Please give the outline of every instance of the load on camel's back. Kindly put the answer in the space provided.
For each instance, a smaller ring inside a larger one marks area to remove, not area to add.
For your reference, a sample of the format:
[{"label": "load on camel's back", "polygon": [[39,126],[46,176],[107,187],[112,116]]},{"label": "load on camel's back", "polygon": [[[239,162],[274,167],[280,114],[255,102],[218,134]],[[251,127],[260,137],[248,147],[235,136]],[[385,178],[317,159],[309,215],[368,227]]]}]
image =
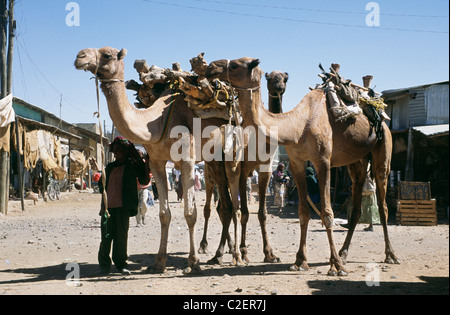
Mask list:
[{"label": "load on camel's back", "polygon": [[[373,77],[369,75],[363,77],[364,87],[353,83],[350,80],[344,79],[339,72],[340,65],[333,63],[330,68],[330,73],[326,72],[320,63],[319,67],[323,72],[318,76],[322,78],[323,83],[316,86],[316,88],[325,89],[327,96],[327,100],[334,117],[339,121],[342,121],[358,115],[364,113],[375,127],[379,131],[382,120],[390,120],[389,116],[384,112],[387,106],[382,98],[376,96],[377,94],[370,86]],[[377,131],[377,136],[382,134]]]},{"label": "load on camel's back", "polygon": [[126,88],[130,90],[136,91],[136,102],[133,104],[138,108],[147,108],[153,105],[163,93],[168,89],[176,89],[183,93],[186,101],[197,116],[203,119],[214,117],[226,120],[235,120],[239,115],[233,115],[233,93],[229,84],[217,79],[209,81],[205,76],[208,65],[204,58],[204,52],[190,60],[193,72],[183,71],[178,63],[172,64],[172,69],[166,68],[161,68],[155,65],[149,66],[145,60],[135,60],[134,67],[139,74],[139,78],[142,84],[132,80],[126,81]]}]

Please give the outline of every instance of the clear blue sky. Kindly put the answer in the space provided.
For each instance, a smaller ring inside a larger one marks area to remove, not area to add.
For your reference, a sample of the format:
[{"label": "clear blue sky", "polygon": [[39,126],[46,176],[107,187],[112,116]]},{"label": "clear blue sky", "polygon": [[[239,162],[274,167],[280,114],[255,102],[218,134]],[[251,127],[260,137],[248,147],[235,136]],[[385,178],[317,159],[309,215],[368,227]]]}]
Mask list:
[{"label": "clear blue sky", "polygon": [[[341,1],[238,0],[82,0],[76,1],[80,8],[80,26],[66,26],[66,4],[71,1],[53,0],[16,0],[17,40],[15,46],[13,88],[14,95],[59,116],[60,95],[63,94],[62,119],[72,123],[99,121],[92,116],[96,109],[95,86],[90,74],[75,70],[73,63],[78,51],[84,48],[109,46],[128,49],[125,78],[139,80],[133,65],[135,59],[146,59],[148,63],[169,68],[173,62],[179,62],[184,70],[190,70],[189,59],[204,51],[207,62],[219,59],[232,59],[247,56],[261,59],[261,69],[267,72],[277,70],[288,72],[290,76],[284,102],[285,111],[292,109],[319,80],[317,76],[319,62],[327,68],[334,62],[341,64],[341,75],[361,84],[361,77],[370,74],[374,76],[373,84],[378,91],[444,81],[449,79],[449,2],[445,0],[419,1],[415,0],[377,1],[380,11],[380,25],[371,27],[366,24],[366,16],[372,12],[365,9],[370,1],[356,0]],[[101,100],[101,115],[109,128],[111,124],[103,94]],[[263,98],[267,104],[267,90],[263,88]],[[134,98],[130,92],[130,102]]]}]

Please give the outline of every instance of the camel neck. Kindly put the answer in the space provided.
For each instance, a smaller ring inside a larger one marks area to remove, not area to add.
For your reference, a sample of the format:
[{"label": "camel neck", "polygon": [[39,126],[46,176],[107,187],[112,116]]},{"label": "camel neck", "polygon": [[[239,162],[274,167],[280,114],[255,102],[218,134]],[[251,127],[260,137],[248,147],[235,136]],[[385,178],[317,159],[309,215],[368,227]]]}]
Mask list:
[{"label": "camel neck", "polygon": [[285,113],[275,114],[268,111],[263,105],[261,99],[261,94],[260,90],[253,91],[249,90],[238,90],[240,107],[244,120],[244,124],[253,126],[261,130],[265,130],[265,135],[268,141],[270,137],[275,138],[275,132],[277,132],[276,136],[280,145],[296,144],[300,141],[306,129],[310,128],[311,123],[315,118],[315,100],[319,95],[308,94],[293,110]]},{"label": "camel neck", "polygon": [[278,129],[278,126],[275,126],[265,123],[266,118],[268,111],[264,107],[262,103],[261,94],[261,89],[238,89],[239,102],[239,106],[243,117],[244,127],[251,125],[257,130],[260,130],[266,138],[267,142],[269,142],[271,136],[278,141],[278,134],[270,132]]},{"label": "camel neck", "polygon": [[104,82],[101,84],[101,88],[106,98],[110,117],[112,120],[119,133],[131,141],[137,143],[142,143],[157,142],[161,133],[158,118],[161,117],[162,111],[161,106],[153,106],[145,110],[138,110],[135,106],[131,105],[127,97],[125,85],[123,81],[112,81],[110,82]]},{"label": "camel neck", "polygon": [[283,113],[282,106],[282,95],[277,95],[269,94],[269,103],[268,101],[269,107],[269,111],[273,113]]}]

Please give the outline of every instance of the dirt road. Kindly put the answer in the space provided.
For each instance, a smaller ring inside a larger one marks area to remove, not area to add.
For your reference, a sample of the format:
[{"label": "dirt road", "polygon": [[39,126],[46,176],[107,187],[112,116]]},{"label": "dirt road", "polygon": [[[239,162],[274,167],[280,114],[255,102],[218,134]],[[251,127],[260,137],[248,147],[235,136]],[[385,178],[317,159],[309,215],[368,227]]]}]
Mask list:
[{"label": "dirt road", "polygon": [[[62,201],[46,203],[41,201],[35,206],[28,200],[25,213],[20,210],[20,202],[11,202],[8,216],[0,216],[0,295],[36,294],[91,295],[103,294],[126,295],[132,294],[163,295],[305,295],[328,294],[449,294],[449,222],[432,227],[408,227],[391,224],[389,230],[395,253],[402,260],[400,265],[384,265],[384,242],[381,226],[375,226],[375,232],[363,232],[364,225],[358,225],[351,246],[346,267],[349,274],[345,277],[327,277],[329,249],[326,233],[317,217],[313,217],[309,227],[308,237],[309,271],[292,272],[287,270],[295,260],[300,234],[298,221],[293,208],[281,215],[269,209],[268,228],[271,244],[275,252],[281,259],[281,263],[271,264],[263,263],[262,243],[255,202],[250,207],[251,212],[248,228],[248,247],[251,263],[244,267],[230,266],[231,254],[225,254],[223,266],[209,266],[205,264],[215,251],[220,235],[220,223],[216,213],[212,213],[209,237],[209,249],[211,253],[199,255],[203,272],[198,276],[184,276],[182,272],[186,265],[189,240],[181,202],[171,201],[172,219],[169,238],[167,272],[163,274],[148,274],[144,271],[154,260],[159,247],[160,229],[159,224],[158,205],[148,212],[145,226],[137,227],[135,219],[130,218],[129,248],[128,252],[131,275],[124,276],[116,272],[104,277],[99,274],[97,262],[97,252],[100,239],[99,219],[98,215],[100,194],[72,192],[64,194]],[[201,211],[205,201],[204,192],[199,192],[197,198],[200,208],[196,231],[196,245],[201,239],[204,219]],[[338,225],[335,230],[335,239],[339,250],[344,240],[347,231]],[[176,200],[174,193],[170,192],[171,200]]]}]

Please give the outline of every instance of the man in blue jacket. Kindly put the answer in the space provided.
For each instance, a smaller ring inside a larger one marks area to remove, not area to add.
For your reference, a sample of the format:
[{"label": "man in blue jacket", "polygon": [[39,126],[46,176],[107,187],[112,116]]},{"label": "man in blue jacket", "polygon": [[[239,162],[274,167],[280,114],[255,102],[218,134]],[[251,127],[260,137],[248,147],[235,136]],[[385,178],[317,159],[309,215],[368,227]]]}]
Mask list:
[{"label": "man in blue jacket", "polygon": [[[101,194],[106,189],[107,197],[107,208],[102,197],[100,216],[101,214],[101,241],[98,255],[98,259],[101,271],[106,274],[109,272],[113,261],[117,269],[123,274],[131,274],[127,267],[127,248],[129,224],[129,218],[137,215],[138,201],[138,191],[137,180],[140,184],[145,185],[149,183],[149,169],[148,164],[144,162],[131,142],[122,137],[118,137],[110,144],[110,151],[115,155],[115,161],[108,164],[105,171],[106,180],[106,184],[105,188],[101,178],[99,182],[99,187]],[[110,256],[111,246],[112,244],[112,262]]]}]

